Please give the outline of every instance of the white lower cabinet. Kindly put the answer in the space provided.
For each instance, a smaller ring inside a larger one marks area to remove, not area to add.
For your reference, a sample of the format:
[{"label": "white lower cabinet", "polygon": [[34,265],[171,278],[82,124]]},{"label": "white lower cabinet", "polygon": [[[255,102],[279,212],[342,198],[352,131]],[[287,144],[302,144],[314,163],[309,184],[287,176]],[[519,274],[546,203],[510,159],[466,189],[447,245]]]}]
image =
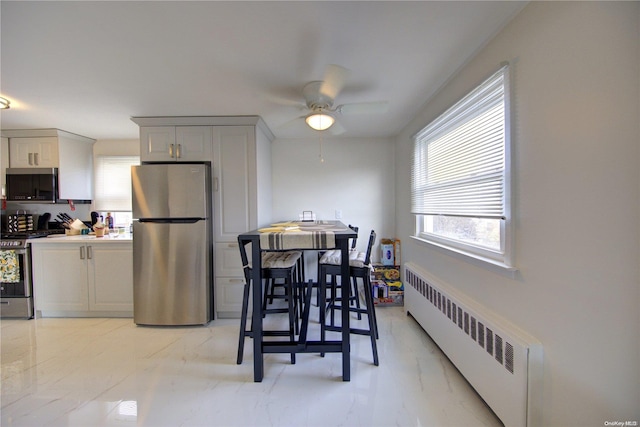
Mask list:
[{"label": "white lower cabinet", "polygon": [[132,241],[94,244],[73,242],[38,244],[32,245],[34,296],[35,307],[37,316],[48,317],[76,316],[81,317],[128,317],[133,315],[133,280]]},{"label": "white lower cabinet", "polygon": [[235,318],[240,317],[243,296],[244,282],[245,284],[243,269],[238,244],[230,242],[224,243],[216,243],[215,250],[216,282],[216,306],[217,316],[223,318],[227,318],[231,317]]},{"label": "white lower cabinet", "polygon": [[[241,316],[241,312],[243,296],[244,280],[243,278],[222,277],[217,276],[216,282],[217,314],[219,318],[238,318]],[[249,304],[249,310],[251,310],[252,305],[250,299]]]}]

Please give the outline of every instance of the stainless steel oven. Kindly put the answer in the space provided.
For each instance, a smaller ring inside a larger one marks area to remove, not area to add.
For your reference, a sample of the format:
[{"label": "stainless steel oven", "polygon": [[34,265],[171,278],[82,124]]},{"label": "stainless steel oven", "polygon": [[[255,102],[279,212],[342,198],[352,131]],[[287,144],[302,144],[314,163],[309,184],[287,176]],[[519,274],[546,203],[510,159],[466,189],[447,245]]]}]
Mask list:
[{"label": "stainless steel oven", "polygon": [[0,243],[0,318],[22,318],[29,319],[34,317],[33,291],[32,280],[31,257],[31,249],[27,238],[6,238],[3,234],[3,238]]}]

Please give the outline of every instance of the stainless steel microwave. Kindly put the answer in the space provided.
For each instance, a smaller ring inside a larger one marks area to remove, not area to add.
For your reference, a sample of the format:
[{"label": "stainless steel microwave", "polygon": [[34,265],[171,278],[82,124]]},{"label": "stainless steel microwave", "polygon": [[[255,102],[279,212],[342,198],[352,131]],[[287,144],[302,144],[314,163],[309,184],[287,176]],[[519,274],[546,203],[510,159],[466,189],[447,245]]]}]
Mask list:
[{"label": "stainless steel microwave", "polygon": [[58,199],[58,168],[8,168],[6,171],[6,197],[8,201],[46,203],[55,203]]}]

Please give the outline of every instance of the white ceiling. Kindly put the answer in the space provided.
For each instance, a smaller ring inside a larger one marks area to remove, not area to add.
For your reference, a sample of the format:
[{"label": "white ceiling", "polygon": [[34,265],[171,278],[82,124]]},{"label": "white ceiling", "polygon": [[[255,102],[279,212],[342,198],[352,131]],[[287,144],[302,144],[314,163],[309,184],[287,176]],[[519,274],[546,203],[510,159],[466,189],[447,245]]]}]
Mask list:
[{"label": "white ceiling", "polygon": [[310,137],[316,132],[307,128],[302,120],[290,121],[305,113],[289,102],[301,102],[304,83],[322,79],[327,64],[338,64],[350,70],[349,78],[335,104],[387,100],[390,108],[386,114],[339,117],[348,137],[389,137],[398,133],[442,84],[525,5],[521,2],[452,1],[448,2],[347,1],[249,2],[170,2],[160,1],[44,2],[0,1],[1,35],[1,62],[0,93],[12,101],[11,109],[1,112],[2,129],[37,128],[57,128],[97,139],[137,139],[138,128],[129,118],[133,116],[260,115],[277,137]]}]

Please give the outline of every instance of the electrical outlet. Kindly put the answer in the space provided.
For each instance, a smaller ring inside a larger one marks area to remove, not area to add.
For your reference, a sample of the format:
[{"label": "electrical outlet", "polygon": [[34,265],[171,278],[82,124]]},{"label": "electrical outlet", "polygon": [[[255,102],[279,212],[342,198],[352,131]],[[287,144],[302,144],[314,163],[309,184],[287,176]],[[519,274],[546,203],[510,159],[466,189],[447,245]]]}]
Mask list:
[{"label": "electrical outlet", "polygon": [[342,210],[336,209],[335,212],[335,219],[342,219]]}]

